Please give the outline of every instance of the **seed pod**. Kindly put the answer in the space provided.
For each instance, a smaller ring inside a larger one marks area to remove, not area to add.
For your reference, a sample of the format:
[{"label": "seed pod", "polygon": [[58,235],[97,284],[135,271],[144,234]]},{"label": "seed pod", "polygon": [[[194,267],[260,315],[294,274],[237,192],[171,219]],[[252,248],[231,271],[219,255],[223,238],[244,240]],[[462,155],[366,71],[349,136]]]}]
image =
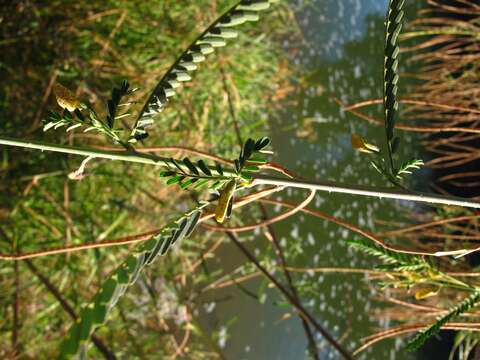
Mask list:
[{"label": "seed pod", "polygon": [[222,223],[225,219],[228,210],[229,204],[232,199],[234,192],[236,188],[236,180],[234,179],[228,182],[224,187],[221,192],[217,205],[215,209],[215,218],[217,222]]},{"label": "seed pod", "polygon": [[56,98],[57,103],[62,109],[66,109],[70,112],[74,112],[76,109],[80,108],[80,103],[73,92],[68,89],[62,85],[58,83],[53,85],[53,91]]}]

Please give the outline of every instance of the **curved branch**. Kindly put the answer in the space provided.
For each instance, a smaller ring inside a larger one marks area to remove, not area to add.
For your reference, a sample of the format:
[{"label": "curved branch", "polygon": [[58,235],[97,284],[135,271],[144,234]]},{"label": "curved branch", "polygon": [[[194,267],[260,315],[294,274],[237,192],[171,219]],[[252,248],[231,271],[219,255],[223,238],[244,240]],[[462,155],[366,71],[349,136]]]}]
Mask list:
[{"label": "curved branch", "polygon": [[[151,239],[156,234],[163,228],[161,228],[134,235],[112,240],[107,240],[95,243],[90,243],[57,248],[33,252],[16,254],[6,254],[0,253],[0,260],[6,260],[15,261],[36,258],[46,256],[77,252],[78,251],[124,245],[128,245],[137,243]],[[234,208],[238,208],[279,191],[284,189],[280,187],[272,187],[240,198],[233,206]],[[214,214],[213,213],[207,213],[200,218],[199,223],[207,220],[213,218]]]},{"label": "curved branch", "polygon": [[[415,105],[430,107],[438,108],[448,110],[454,110],[473,113],[480,114],[480,110],[458,106],[448,105],[434,102],[424,101],[409,99],[399,99],[398,101],[401,103]],[[367,100],[356,103],[355,104],[347,105],[344,108],[345,111],[349,111],[353,110],[372,105],[383,104],[383,99],[370,99],[372,100]]]},{"label": "curved branch", "polygon": [[[429,326],[429,323],[416,323],[418,324],[404,325],[400,326],[383,331],[371,336],[371,340],[370,340],[358,348],[354,351],[353,355],[356,355],[363,351],[374,344],[382,340],[394,337],[400,335],[419,331]],[[449,323],[442,326],[441,329],[450,330],[460,330],[473,331],[480,332],[480,323]]]},{"label": "curved branch", "polygon": [[254,230],[258,228],[270,225],[283,220],[291,216],[300,211],[310,203],[313,199],[315,195],[315,191],[311,191],[307,198],[299,204],[294,207],[290,210],[284,213],[274,217],[268,219],[256,224],[234,227],[224,227],[215,225],[207,224],[201,224],[201,226],[209,230],[215,231],[237,233],[244,232]]},{"label": "curved branch", "polygon": [[[462,132],[469,133],[480,134],[480,129],[476,129],[460,127],[429,127],[413,126],[400,124],[396,124],[395,129],[403,130],[422,133],[432,133],[455,132]],[[351,109],[347,111],[359,118],[367,121],[373,124],[383,126],[383,122],[375,117],[367,115],[359,111]],[[338,99],[334,99],[340,106],[344,106],[342,102]]]},{"label": "curved branch", "polygon": [[[252,186],[263,184],[273,186],[303,188],[313,190],[324,191],[332,193],[345,193],[356,195],[431,203],[438,204],[455,205],[465,207],[480,208],[480,202],[468,199],[450,196],[444,196],[414,192],[397,191],[390,189],[380,189],[373,187],[340,184],[328,181],[309,181],[296,178],[292,179],[287,179],[277,178],[270,176],[258,174],[253,176]],[[0,136],[0,145],[5,145],[71,154],[131,162],[146,164],[162,167],[172,164],[172,159],[133,151],[105,151],[86,148],[53,144],[49,144],[32,140],[28,141]],[[224,170],[224,175],[234,177],[238,174],[228,168]],[[184,166],[185,170],[189,172],[188,167]],[[210,168],[215,171],[214,167]]]},{"label": "curved branch", "polygon": [[[354,232],[372,241],[379,246],[388,250],[399,253],[424,256],[437,256],[435,257],[454,255],[471,251],[480,250],[476,248],[468,250],[462,249],[462,250],[447,252],[431,252],[419,251],[404,249],[388,244],[383,240],[379,238],[371,232],[364,230],[354,225],[333,216],[314,210],[303,208],[299,210],[310,215],[329,221]],[[297,205],[287,202],[269,199],[261,199],[259,202],[293,208]]]},{"label": "curved branch", "polygon": [[406,227],[399,229],[382,232],[378,233],[379,236],[392,236],[414,231],[419,230],[430,227],[447,224],[459,221],[472,220],[480,218],[480,215],[468,215],[464,216],[461,216],[450,218],[443,219]]}]

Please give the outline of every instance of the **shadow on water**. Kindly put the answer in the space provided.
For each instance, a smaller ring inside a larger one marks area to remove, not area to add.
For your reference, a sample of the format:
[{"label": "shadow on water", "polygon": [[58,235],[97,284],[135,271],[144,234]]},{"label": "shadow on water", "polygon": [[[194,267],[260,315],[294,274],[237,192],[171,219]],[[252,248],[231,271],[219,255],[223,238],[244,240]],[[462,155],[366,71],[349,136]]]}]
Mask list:
[{"label": "shadow on water", "polygon": [[[367,158],[353,151],[350,142],[351,133],[355,132],[374,142],[381,143],[383,139],[383,128],[372,125],[343,112],[333,98],[338,98],[347,103],[382,97],[384,18],[387,0],[317,0],[298,4],[297,18],[302,29],[306,45],[291,59],[303,69],[297,90],[288,107],[277,117],[271,120],[271,133],[277,161],[304,177],[339,181],[352,184],[385,185],[368,163]],[[225,297],[225,301],[218,301],[209,315],[210,326],[214,326],[219,319],[236,318],[225,344],[225,354],[228,359],[269,359],[290,360],[306,358],[306,339],[298,317],[281,318],[289,310],[275,290],[267,289],[267,297],[258,300],[253,298],[265,284],[259,279],[242,283],[243,288],[231,287],[220,291],[211,301]],[[302,295],[303,302],[327,329],[349,349],[357,347],[361,338],[390,325],[387,319],[380,322],[374,316],[374,309],[382,305],[374,302],[362,275],[306,273],[294,274],[294,280]],[[274,226],[288,255],[289,265],[305,268],[324,267],[372,267],[370,260],[348,249],[344,241],[353,238],[354,234],[335,225],[301,215],[297,215]],[[377,219],[387,221],[398,217],[413,205],[392,201],[319,193],[310,206],[375,232]],[[383,341],[361,355],[360,359],[410,359],[414,356],[402,349],[404,344],[398,340]],[[243,260],[234,247],[225,244],[220,253],[219,262],[222,267],[233,268]],[[318,336],[321,358],[338,359],[339,355]],[[288,190],[280,197],[299,200],[305,193]],[[413,135],[402,133],[403,142],[414,144]],[[382,118],[381,107],[369,108],[371,114]],[[258,256],[269,249],[262,244],[255,250]],[[406,145],[403,150],[410,153],[416,149]],[[416,14],[412,7],[406,14]],[[256,243],[266,244],[263,238]],[[283,44],[287,49],[293,44]]]}]

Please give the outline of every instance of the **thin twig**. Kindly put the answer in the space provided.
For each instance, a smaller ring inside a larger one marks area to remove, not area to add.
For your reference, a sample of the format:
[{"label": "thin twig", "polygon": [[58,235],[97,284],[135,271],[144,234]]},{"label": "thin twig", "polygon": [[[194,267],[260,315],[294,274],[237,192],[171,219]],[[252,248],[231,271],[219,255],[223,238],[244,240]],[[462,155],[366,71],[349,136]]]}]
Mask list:
[{"label": "thin twig", "polygon": [[[118,239],[101,241],[96,243],[90,243],[78,245],[74,245],[67,247],[62,247],[20,254],[4,254],[0,253],[0,260],[22,260],[54,255],[69,253],[85,250],[94,249],[133,244],[151,239],[151,237],[163,229],[159,228],[146,232],[130,236],[124,237]],[[284,189],[280,187],[272,187],[240,198],[233,206],[233,208],[237,208],[241,207]],[[200,219],[199,222],[204,222],[214,217],[214,212],[204,214]]]},{"label": "thin twig", "polygon": [[474,220],[480,218],[480,215],[469,215],[465,216],[460,216],[456,217],[437,220],[429,222],[393,230],[381,232],[376,235],[383,236],[393,236],[426,228],[435,226],[448,224],[452,222],[457,222],[469,220]]},{"label": "thin twig", "polygon": [[[288,269],[287,261],[282,248],[274,231],[272,224],[268,224],[265,233],[266,237],[270,240],[276,250],[277,256],[280,262],[281,267],[286,279],[292,295],[296,300],[298,302],[300,302],[300,298],[290,273]],[[317,346],[311,329],[309,324],[306,319],[299,314],[297,314],[301,320],[302,326],[306,334],[309,345],[309,349],[310,353],[315,360],[319,360],[320,359]],[[259,206],[263,216],[263,220],[268,220],[267,212],[264,205],[260,203]],[[313,193],[312,199],[315,194]],[[303,205],[306,206],[307,204]]]},{"label": "thin twig", "polygon": [[[61,293],[50,281],[45,275],[41,273],[33,263],[33,262],[29,260],[23,261],[30,270],[43,284],[55,298],[59,303],[67,314],[75,321],[78,317],[73,308],[63,297]],[[109,360],[115,360],[116,358],[115,354],[106,346],[102,339],[95,335],[92,335],[92,341],[105,358]],[[15,263],[18,264],[18,262]]]},{"label": "thin twig", "polygon": [[[465,207],[480,208],[480,202],[457,197],[442,196],[433,194],[403,192],[389,189],[380,189],[372,187],[338,184],[338,183],[326,181],[310,181],[299,179],[285,179],[264,175],[254,175],[252,184],[253,186],[263,184],[299,188],[337,193],[344,193],[355,195],[421,202],[437,204],[455,205]],[[5,137],[0,137],[0,145],[6,145],[50,151],[109,159],[133,162],[159,166],[164,166],[172,160],[155,156],[152,154],[144,154],[136,152],[126,151],[120,152],[104,151],[92,149],[62,145],[48,144],[36,141],[26,141]],[[223,170],[226,176],[237,176],[232,170],[227,169]],[[187,167],[184,168],[188,171]]]},{"label": "thin twig", "polygon": [[[423,106],[429,107],[433,107],[448,110],[454,110],[473,113],[480,114],[480,110],[478,109],[467,108],[459,106],[448,105],[434,102],[416,100],[412,99],[399,99],[398,101],[402,103]],[[383,104],[383,99],[372,99],[363,101],[353,104],[345,106],[343,110],[348,111],[354,110],[360,108],[372,105]]]},{"label": "thin twig", "polygon": [[[418,126],[414,126],[399,124],[394,126],[396,129],[422,133],[441,133],[462,132],[469,133],[480,134],[480,129],[461,127],[434,127]],[[371,123],[376,125],[383,126],[383,121],[372,116],[367,115],[359,111],[355,110],[349,110],[350,113],[356,116],[361,119],[365,120]],[[338,99],[334,99],[338,104],[343,107],[343,103]]]},{"label": "thin twig", "polygon": [[[404,334],[418,331],[423,329],[431,325],[430,323],[419,323],[417,324],[403,325],[393,328],[387,330],[379,333],[375,337],[358,348],[354,351],[354,355],[356,355],[368,348],[374,344],[382,340]],[[457,330],[476,331],[480,331],[480,323],[448,323],[442,326],[441,329],[450,330]]]},{"label": "thin twig", "polygon": [[273,283],[286,298],[297,310],[301,315],[305,317],[326,340],[346,359],[351,360],[355,359],[328,333],[304,307],[298,302],[296,300],[289,291],[288,291],[277,281],[275,277],[268,272],[258,261],[255,257],[237,238],[234,233],[229,232],[225,233],[247,258],[250,261]]},{"label": "thin twig", "polygon": [[288,218],[300,211],[312,201],[315,196],[315,191],[310,191],[310,193],[304,201],[294,207],[290,210],[284,213],[268,219],[265,219],[258,223],[257,224],[245,225],[234,227],[226,227],[215,225],[203,223],[201,226],[209,230],[214,231],[228,232],[237,233],[249,231],[252,231],[260,227],[268,226]]}]

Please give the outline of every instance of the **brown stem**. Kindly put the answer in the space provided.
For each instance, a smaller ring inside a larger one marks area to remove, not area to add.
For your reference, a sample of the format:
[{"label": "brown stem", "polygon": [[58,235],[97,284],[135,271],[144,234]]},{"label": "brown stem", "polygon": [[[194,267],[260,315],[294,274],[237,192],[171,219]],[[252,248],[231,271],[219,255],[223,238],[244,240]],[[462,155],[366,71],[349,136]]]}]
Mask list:
[{"label": "brown stem", "polygon": [[[269,239],[272,243],[276,251],[281,267],[286,279],[292,295],[297,302],[301,302],[299,296],[288,268],[287,262],[282,248],[274,231],[272,224],[268,224],[266,234]],[[299,314],[296,314],[299,316],[309,344],[309,351],[312,357],[316,360],[320,359],[317,346],[311,329],[309,324],[306,319]],[[263,220],[268,220],[268,215],[264,205],[260,203],[259,207],[262,213]]]},{"label": "brown stem", "polygon": [[474,220],[480,218],[480,215],[467,215],[465,216],[461,216],[433,221],[399,229],[382,232],[377,234],[380,236],[393,236],[426,228],[441,225],[447,224],[453,222],[457,222],[469,220]]},{"label": "brown stem", "polygon": [[[455,132],[460,132],[480,134],[480,129],[460,127],[433,127],[413,126],[401,124],[394,126],[400,130],[405,130],[414,132],[427,133],[432,133]],[[382,126],[384,125],[383,121],[379,119],[372,116],[367,115],[359,111],[355,110],[349,110],[347,111],[361,119],[365,120],[376,125]],[[344,104],[338,99],[334,99],[340,106],[344,107]]]},{"label": "brown stem", "polygon": [[316,320],[295,298],[295,297],[278,282],[275,277],[270,274],[258,261],[255,257],[238,239],[233,233],[226,232],[226,234],[248,259],[250,261],[274,284],[285,297],[305,319],[309,321],[315,328],[345,359],[354,360],[351,354],[342,347]]},{"label": "brown stem", "polygon": [[[144,153],[167,152],[180,152],[191,153],[189,154],[200,156],[204,158],[216,161],[220,163],[227,164],[227,165],[233,163],[226,159],[204,151],[198,150],[192,148],[180,146],[161,146],[157,147],[152,147],[136,148],[135,151],[139,153]],[[98,146],[94,146],[95,149],[111,151],[118,151],[118,147]]]},{"label": "brown stem", "polygon": [[[300,268],[288,266],[287,269],[290,272],[301,272],[328,273],[346,273],[351,274],[374,275],[383,275],[386,273],[383,271],[379,271],[366,269],[350,268],[335,268],[331,267],[311,268]],[[248,274],[239,276],[235,278],[228,280],[222,280],[226,277],[223,277],[209,284],[209,285],[202,289],[202,292],[212,289],[219,289],[223,288],[244,282],[255,278],[262,275],[257,271]],[[449,275],[456,276],[470,276],[470,273],[446,273]],[[474,276],[479,276],[478,273],[472,273],[478,275],[471,275]]]},{"label": "brown stem", "polygon": [[[299,210],[305,213],[328,221],[350,230],[372,241],[377,245],[389,250],[399,253],[403,253],[407,254],[418,255],[433,256],[436,254],[431,252],[417,251],[399,248],[395,246],[387,244],[385,241],[379,238],[375,235],[354,225],[333,216],[323,213],[319,211],[313,210],[307,208],[303,208]],[[267,203],[292,208],[296,207],[297,205],[287,202],[269,199],[261,199],[260,202]]]},{"label": "brown stem", "polygon": [[291,216],[300,211],[311,202],[315,195],[315,191],[311,190],[310,194],[308,195],[306,199],[299,204],[295,206],[290,210],[284,213],[268,219],[265,219],[259,223],[256,224],[246,225],[235,227],[224,227],[215,225],[207,224],[202,224],[202,228],[203,227],[209,230],[216,231],[237,233],[254,230],[260,227],[267,226],[283,220]]},{"label": "brown stem", "polygon": [[[371,339],[354,351],[355,355],[363,351],[377,342],[389,338],[404,334],[418,331],[431,325],[429,323],[421,323],[415,324],[403,325],[380,332],[369,338]],[[441,327],[441,329],[454,330],[480,331],[480,323],[447,323]]]},{"label": "brown stem", "polygon": [[[15,261],[36,258],[46,256],[55,255],[74,252],[84,250],[101,248],[124,245],[138,243],[149,239],[161,230],[161,228],[142,233],[118,239],[102,241],[95,243],[89,243],[80,245],[76,245],[26,253],[20,254],[4,254],[0,253],[0,260],[10,260]],[[271,187],[248,195],[241,198],[233,205],[234,209],[256,201],[261,198],[267,196],[284,189],[281,187]],[[214,213],[207,213],[200,218],[199,222],[203,222],[214,217]]]},{"label": "brown stem", "polygon": [[[31,272],[36,276],[55,298],[72,319],[76,320],[78,317],[73,308],[63,297],[59,290],[54,286],[46,276],[39,271],[32,261],[28,260],[24,260],[24,262]],[[105,344],[98,336],[92,335],[91,339],[94,344],[97,348],[103,355],[106,359],[111,360],[116,360],[116,356]],[[18,262],[14,263],[18,265]]]},{"label": "brown stem", "polygon": [[[409,99],[399,99],[399,102],[407,104],[423,106],[438,108],[448,110],[454,110],[473,113],[480,114],[480,110],[458,106],[449,105],[433,102],[424,101]],[[345,106],[344,110],[349,111],[371,105],[378,104],[383,104],[383,99],[372,99]]]},{"label": "brown stem", "polygon": [[14,288],[15,286],[14,297],[12,306],[13,314],[12,339],[12,353],[14,358],[19,355],[20,351],[19,350],[18,338],[19,336],[18,331],[19,333],[19,287],[20,283],[19,274],[19,269],[18,262],[15,262],[14,267]]}]

